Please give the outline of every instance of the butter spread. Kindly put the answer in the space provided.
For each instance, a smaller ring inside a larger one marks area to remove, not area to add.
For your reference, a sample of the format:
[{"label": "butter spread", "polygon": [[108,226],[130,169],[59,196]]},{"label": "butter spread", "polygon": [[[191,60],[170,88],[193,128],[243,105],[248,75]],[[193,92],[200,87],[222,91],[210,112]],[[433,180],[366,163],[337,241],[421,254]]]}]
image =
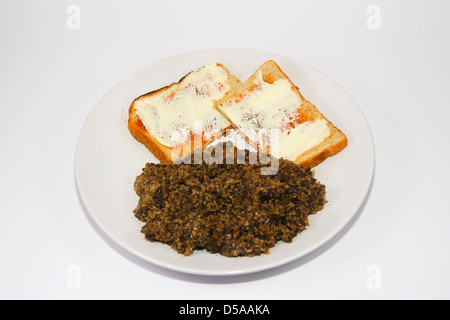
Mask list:
[{"label": "butter spread", "polygon": [[172,86],[158,94],[135,101],[135,108],[137,114],[147,130],[159,143],[169,147],[174,147],[180,143],[184,143],[189,138],[191,134],[203,134],[204,138],[208,139],[230,126],[229,121],[213,107],[214,101],[223,97],[230,89],[227,72],[216,63],[211,63],[187,75],[181,82],[176,85]]},{"label": "butter spread", "polygon": [[294,161],[302,154],[323,142],[331,133],[326,120],[321,118],[300,123],[296,122],[302,101],[300,96],[295,92],[296,88],[286,79],[280,79],[271,84],[264,81],[261,70],[256,74],[256,85],[251,91],[242,97],[230,102],[222,108],[231,121],[250,139],[256,142],[264,150],[270,151],[273,155]]},{"label": "butter spread", "polygon": [[318,119],[314,121],[308,121],[300,124],[291,130],[287,131],[281,132],[279,136],[278,156],[293,161],[305,152],[315,147],[325,140],[331,133],[330,129],[325,119]]}]

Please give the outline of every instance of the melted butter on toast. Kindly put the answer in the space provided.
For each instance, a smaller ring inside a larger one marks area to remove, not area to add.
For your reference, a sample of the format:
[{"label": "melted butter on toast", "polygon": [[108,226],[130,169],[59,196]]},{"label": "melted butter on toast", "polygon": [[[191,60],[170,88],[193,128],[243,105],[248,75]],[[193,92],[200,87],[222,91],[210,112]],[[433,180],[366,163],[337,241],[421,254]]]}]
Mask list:
[{"label": "melted butter on toast", "polygon": [[200,134],[207,140],[221,132],[230,126],[230,122],[218,111],[214,107],[214,101],[222,98],[230,89],[227,71],[216,63],[211,63],[189,74],[178,83],[152,95],[144,96],[135,102],[136,113],[147,130],[158,142],[165,146],[172,147],[184,142],[192,135]]}]

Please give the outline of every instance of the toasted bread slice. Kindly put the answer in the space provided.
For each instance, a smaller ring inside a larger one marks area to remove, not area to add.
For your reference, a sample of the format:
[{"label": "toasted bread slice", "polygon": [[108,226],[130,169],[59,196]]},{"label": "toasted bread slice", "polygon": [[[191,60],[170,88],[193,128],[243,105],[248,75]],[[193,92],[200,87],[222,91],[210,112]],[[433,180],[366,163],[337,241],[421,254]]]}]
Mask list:
[{"label": "toasted bread slice", "polygon": [[[290,160],[305,168],[312,168],[331,156],[335,155],[347,146],[347,137],[337,128],[312,104],[303,97],[298,89],[274,61],[270,60],[259,67],[257,71],[241,86],[228,93],[225,97],[218,101],[215,106],[253,146],[270,154]],[[273,140],[275,133],[277,139]]]},{"label": "toasted bread slice", "polygon": [[208,144],[216,137],[221,135],[226,129],[231,128],[231,123],[219,112],[214,107],[214,101],[222,98],[230,91],[240,86],[242,82],[220,63],[211,63],[188,74],[179,81],[163,88],[143,95],[135,99],[129,108],[128,129],[135,138],[146,146],[159,161],[171,162],[182,158],[196,149],[202,148]]}]

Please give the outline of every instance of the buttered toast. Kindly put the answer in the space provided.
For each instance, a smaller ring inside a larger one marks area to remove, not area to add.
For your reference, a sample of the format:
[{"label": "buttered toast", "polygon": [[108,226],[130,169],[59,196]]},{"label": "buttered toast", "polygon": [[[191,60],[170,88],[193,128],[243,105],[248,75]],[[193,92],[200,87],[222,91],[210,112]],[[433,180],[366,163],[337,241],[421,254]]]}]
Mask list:
[{"label": "buttered toast", "polygon": [[[317,165],[329,157],[338,153],[347,146],[347,137],[337,128],[312,104],[302,96],[299,90],[288,77],[274,61],[270,60],[259,67],[253,75],[240,86],[231,91],[214,105],[252,145],[259,149],[278,157],[288,159],[305,168],[311,168]],[[270,134],[272,138],[276,133],[276,140],[268,138]]]},{"label": "buttered toast", "polygon": [[242,85],[242,82],[220,63],[211,63],[187,74],[178,82],[155,91],[150,92],[135,99],[129,108],[128,129],[133,136],[147,147],[159,161],[172,162],[183,157],[198,148],[202,148],[216,137],[221,135],[226,129],[231,128],[231,123],[219,112],[213,107],[216,100],[223,98],[230,91]]}]

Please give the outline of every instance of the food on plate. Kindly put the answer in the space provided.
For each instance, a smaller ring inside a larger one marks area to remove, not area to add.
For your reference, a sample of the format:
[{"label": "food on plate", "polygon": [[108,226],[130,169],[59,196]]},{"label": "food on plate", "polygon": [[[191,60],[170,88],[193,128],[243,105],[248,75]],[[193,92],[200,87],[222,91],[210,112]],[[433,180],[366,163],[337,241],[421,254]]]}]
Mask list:
[{"label": "food on plate", "polygon": [[[231,148],[224,146],[217,152],[222,152],[223,163],[179,164],[164,162],[158,164],[147,163],[141,174],[135,180],[134,187],[139,199],[138,204],[134,211],[135,217],[145,223],[141,231],[147,240],[165,243],[181,254],[190,255],[196,250],[204,249],[211,253],[217,253],[228,257],[247,256],[255,256],[265,254],[280,241],[291,242],[297,235],[308,227],[308,216],[321,210],[325,204],[325,187],[315,179],[312,171],[301,167],[288,160],[280,159],[278,172],[273,175],[260,175],[260,169],[265,164],[249,162],[252,157],[251,151],[245,150],[245,164],[236,164],[238,151],[235,147]],[[225,160],[234,157],[234,163]],[[217,145],[211,154],[218,150]]]},{"label": "food on plate", "polygon": [[[135,181],[134,188],[139,200],[133,212],[136,218],[145,223],[141,230],[147,240],[167,244],[179,253],[187,256],[200,249],[230,257],[266,255],[279,242],[290,242],[309,226],[309,216],[322,210],[326,203],[325,186],[316,180],[312,168],[347,147],[347,137],[312,104],[302,96],[298,88],[273,60],[268,60],[261,66],[243,83],[220,63],[211,63],[189,73],[178,82],[136,98],[129,108],[128,126],[130,133],[153,153],[160,163],[147,163]],[[242,150],[219,139],[229,129],[239,132],[256,151]]]},{"label": "food on plate", "polygon": [[[128,128],[131,134],[151,151],[158,160],[171,161],[182,157],[187,153],[206,145],[216,137],[221,135],[226,129],[231,127],[230,122],[214,108],[214,101],[222,98],[226,93],[242,84],[240,80],[234,76],[221,63],[210,63],[186,75],[178,82],[143,95],[135,99],[129,108]],[[198,141],[195,145],[192,141]]]},{"label": "food on plate", "polygon": [[[312,168],[331,156],[335,155],[347,146],[347,137],[337,128],[312,104],[302,96],[299,90],[288,77],[274,61],[270,60],[259,67],[253,75],[240,86],[231,91],[217,103],[216,107],[252,145],[271,154],[290,160],[305,168]],[[278,136],[273,140],[267,134],[260,134],[271,130],[276,130]]]}]

